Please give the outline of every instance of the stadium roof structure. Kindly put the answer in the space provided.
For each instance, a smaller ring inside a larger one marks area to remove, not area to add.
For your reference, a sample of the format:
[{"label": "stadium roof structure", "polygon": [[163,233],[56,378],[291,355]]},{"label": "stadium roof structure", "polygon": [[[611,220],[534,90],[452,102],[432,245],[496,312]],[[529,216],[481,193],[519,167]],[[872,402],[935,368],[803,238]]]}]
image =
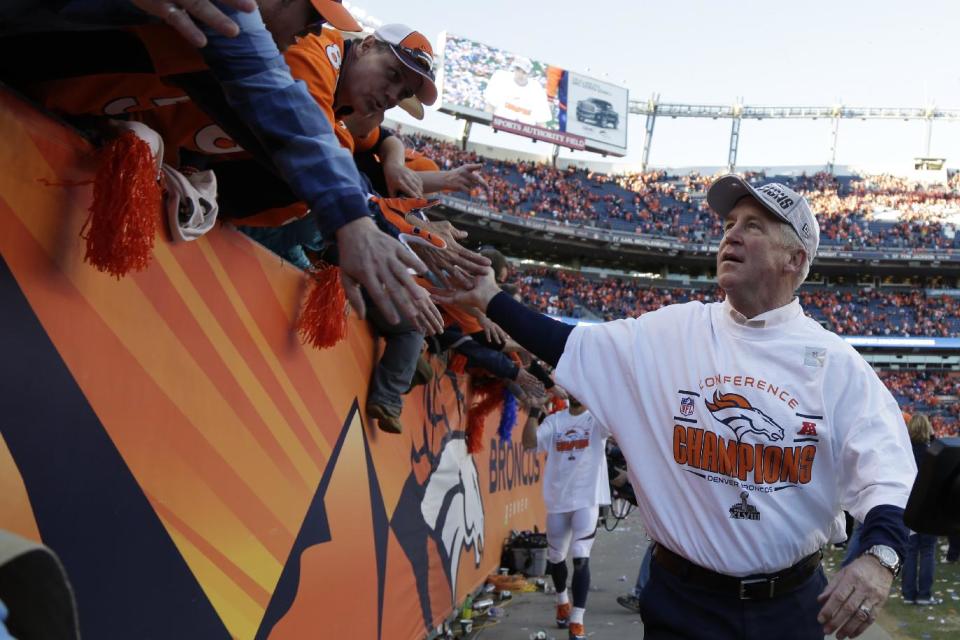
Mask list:
[{"label": "stadium roof structure", "polygon": [[923,107],[856,107],[839,104],[828,106],[760,106],[746,105],[739,101],[731,105],[692,104],[661,102],[658,95],[654,94],[646,101],[630,100],[629,113],[646,116],[642,168],[647,169],[655,124],[657,117],[686,118],[732,119],[728,158],[728,170],[733,171],[736,165],[740,125],[742,119],[782,119],[833,120],[831,159],[828,167],[831,171],[835,164],[840,121],[844,119],[924,121],[927,125],[926,138],[926,156],[929,156],[932,122],[937,121],[960,121],[960,109],[944,109],[933,106]]}]

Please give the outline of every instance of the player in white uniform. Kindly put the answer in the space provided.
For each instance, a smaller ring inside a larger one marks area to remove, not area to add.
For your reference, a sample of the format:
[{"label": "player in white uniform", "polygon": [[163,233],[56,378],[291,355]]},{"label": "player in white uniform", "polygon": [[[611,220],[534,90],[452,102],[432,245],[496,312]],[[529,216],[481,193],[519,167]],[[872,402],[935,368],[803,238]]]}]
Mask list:
[{"label": "player in white uniform", "polygon": [[543,126],[552,119],[549,101],[544,87],[534,78],[530,76],[532,65],[530,61],[524,58],[516,58],[512,71],[500,70],[493,73],[484,90],[485,109],[494,115],[528,124]]},{"label": "player in white uniform", "polygon": [[[810,638],[837,631],[837,638],[856,637],[871,624],[886,599],[907,539],[902,514],[917,471],[898,404],[867,363],[848,344],[804,315],[794,292],[806,277],[819,243],[819,227],[804,198],[783,185],[771,183],[755,189],[736,176],[725,176],[712,184],[706,199],[726,223],[717,258],[718,283],[726,293],[725,302],[672,305],[634,319],[571,328],[527,309],[497,291],[490,277],[480,280],[471,292],[445,296],[445,300],[477,305],[525,348],[557,367],[556,380],[589,407],[599,421],[610,426],[626,458],[644,524],[657,545],[650,579],[641,604],[646,637],[751,637]],[[864,553],[827,584],[819,560],[821,546],[843,539],[843,509],[863,521]]]},{"label": "player in white uniform", "polygon": [[[581,640],[585,638],[583,619],[590,582],[589,557],[596,533],[600,505],[610,504],[610,497],[605,448],[610,432],[574,398],[570,396],[570,408],[550,415],[538,426],[540,415],[537,410],[532,411],[524,430],[522,440],[525,448],[547,454],[543,483],[543,494],[547,512],[548,563],[557,593],[557,623],[561,628],[568,627],[570,640]],[[566,558],[569,551],[574,569],[571,584],[573,598],[572,609],[567,591],[567,569]]]}]

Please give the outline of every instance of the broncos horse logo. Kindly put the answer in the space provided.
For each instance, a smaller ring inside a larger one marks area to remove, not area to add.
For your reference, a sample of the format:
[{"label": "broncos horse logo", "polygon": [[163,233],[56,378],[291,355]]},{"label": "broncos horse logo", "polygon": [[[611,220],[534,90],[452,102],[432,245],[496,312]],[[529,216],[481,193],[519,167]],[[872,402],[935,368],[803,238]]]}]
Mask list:
[{"label": "broncos horse logo", "polygon": [[715,420],[722,423],[733,431],[738,441],[742,438],[743,434],[751,432],[765,436],[772,441],[782,440],[784,436],[784,429],[780,426],[769,416],[759,409],[752,406],[746,398],[738,394],[715,391],[712,402],[706,400],[706,406]]},{"label": "broncos horse logo", "polygon": [[[430,631],[435,616],[434,605],[439,604],[431,596],[432,549],[437,548],[441,567],[436,567],[449,586],[450,602],[456,604],[462,554],[472,560],[475,567],[481,563],[484,546],[484,508],[478,472],[473,456],[467,452],[464,433],[460,425],[465,421],[464,398],[455,375],[449,372],[437,375],[425,388],[424,397],[426,419],[410,453],[411,471],[404,485],[390,523],[391,528],[411,565],[416,568],[416,583],[424,629]],[[442,393],[443,386],[449,386],[453,394]]]},{"label": "broncos horse logo", "polygon": [[441,537],[449,566],[449,574],[452,594],[456,597],[460,558],[462,549],[472,549],[476,566],[480,563],[484,540],[484,514],[477,470],[472,456],[467,452],[465,439],[451,439],[441,452],[439,464],[428,480],[421,505],[421,512],[428,527]]}]

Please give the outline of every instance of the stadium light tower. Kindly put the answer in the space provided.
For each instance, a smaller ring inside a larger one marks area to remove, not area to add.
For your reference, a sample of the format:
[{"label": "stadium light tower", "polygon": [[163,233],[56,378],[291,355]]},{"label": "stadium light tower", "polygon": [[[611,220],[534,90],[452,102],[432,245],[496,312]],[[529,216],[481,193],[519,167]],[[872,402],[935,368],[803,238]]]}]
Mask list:
[{"label": "stadium light tower", "polygon": [[645,130],[643,152],[641,165],[642,171],[646,171],[648,164],[657,110],[657,105],[659,101],[659,94],[652,94],[647,103]]},{"label": "stadium light tower", "polygon": [[740,96],[732,107],[732,122],[727,164],[728,172],[733,173],[735,169],[739,141],[740,127],[742,121],[743,107],[743,100]]},{"label": "stadium light tower", "polygon": [[831,156],[827,168],[828,173],[833,175],[836,163],[836,159],[838,146],[838,137],[840,118],[843,111],[843,104],[838,104],[833,107],[831,115],[833,123],[832,129],[831,148]]}]

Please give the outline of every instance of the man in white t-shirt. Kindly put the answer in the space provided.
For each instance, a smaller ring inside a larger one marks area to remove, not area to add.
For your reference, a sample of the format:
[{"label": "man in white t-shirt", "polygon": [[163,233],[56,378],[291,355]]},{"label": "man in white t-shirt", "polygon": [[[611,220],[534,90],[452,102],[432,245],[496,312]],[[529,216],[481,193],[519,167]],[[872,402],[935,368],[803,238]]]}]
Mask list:
[{"label": "man in white t-shirt", "polygon": [[[578,400],[570,396],[570,409],[552,414],[537,426],[542,414],[536,409],[532,410],[524,429],[522,438],[524,448],[547,454],[543,483],[543,493],[547,514],[546,526],[549,570],[557,591],[557,625],[568,628],[570,640],[584,640],[586,635],[582,624],[590,582],[589,557],[596,532],[600,505],[611,504],[605,450],[606,439],[610,436],[609,430],[596,420]],[[573,597],[572,609],[566,586],[568,574],[566,560],[569,551],[574,568],[571,588]]]},{"label": "man in white t-shirt", "polygon": [[[600,422],[610,426],[625,456],[643,524],[657,544],[649,583],[640,604],[647,638],[705,637],[720,638],[765,637],[808,639],[837,631],[837,638],[856,637],[870,625],[887,598],[907,540],[902,514],[917,471],[901,411],[868,363],[843,340],[805,316],[794,293],[806,277],[819,245],[819,226],[805,199],[784,185],[772,182],[755,188],[732,174],[716,180],[707,193],[707,202],[725,222],[717,257],[717,282],[727,295],[724,302],[673,304],[637,318],[574,328],[532,311],[499,292],[490,276],[480,279],[472,291],[438,296],[443,301],[477,305],[516,341],[556,369],[556,380],[586,405]],[[821,546],[844,539],[843,509],[863,523],[863,554],[827,582],[820,563]]]},{"label": "man in white t-shirt", "polygon": [[553,118],[546,92],[543,86],[530,76],[532,65],[528,59],[519,57],[514,60],[513,70],[500,70],[493,73],[484,90],[485,109],[493,115],[521,122],[525,124],[544,125]]}]

